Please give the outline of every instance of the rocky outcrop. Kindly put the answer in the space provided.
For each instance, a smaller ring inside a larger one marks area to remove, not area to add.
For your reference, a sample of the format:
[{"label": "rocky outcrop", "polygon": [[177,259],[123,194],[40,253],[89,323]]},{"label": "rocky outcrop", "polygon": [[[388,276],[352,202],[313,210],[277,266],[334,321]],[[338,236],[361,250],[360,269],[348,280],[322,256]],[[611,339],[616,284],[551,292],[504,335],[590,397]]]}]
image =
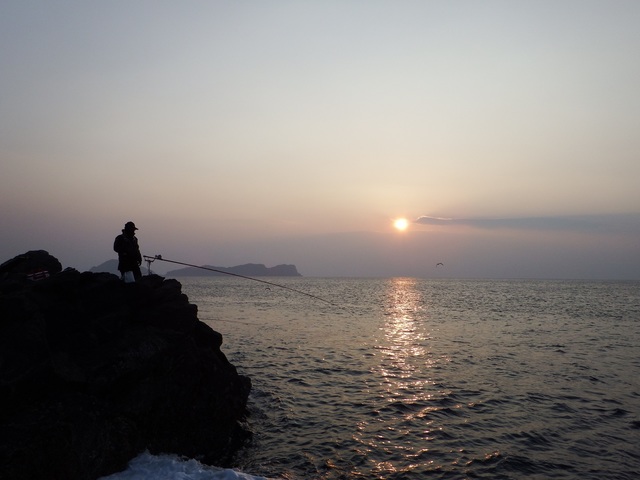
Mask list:
[{"label": "rocky outcrop", "polygon": [[[238,374],[221,350],[222,336],[197,319],[197,309],[182,292],[180,282],[153,275],[133,284],[125,284],[114,274],[61,270],[58,260],[41,251],[27,253],[0,266],[0,479],[18,480],[40,478],[74,480],[89,480],[124,469],[128,461],[145,449],[153,453],[174,453],[198,458],[204,462],[227,466],[234,452],[248,436],[243,424],[251,380]],[[47,270],[35,281],[32,273]]]}]

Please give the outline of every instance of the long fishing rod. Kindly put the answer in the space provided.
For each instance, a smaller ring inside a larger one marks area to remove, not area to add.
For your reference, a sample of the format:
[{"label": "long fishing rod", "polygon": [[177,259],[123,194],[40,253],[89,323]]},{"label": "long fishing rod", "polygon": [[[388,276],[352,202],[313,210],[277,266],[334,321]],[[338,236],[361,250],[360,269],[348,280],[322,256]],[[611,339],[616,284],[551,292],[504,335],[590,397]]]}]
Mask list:
[{"label": "long fishing rod", "polygon": [[235,273],[208,267],[200,266],[193,264],[166,259],[161,256],[163,255],[156,255],[153,257],[144,255],[144,258],[150,270],[150,265],[153,261],[158,260],[170,263],[191,267],[214,272],[237,277],[262,283],[281,288],[295,292],[323,302],[338,308],[347,309],[321,297],[309,293],[287,286]]},{"label": "long fishing rod", "polygon": [[200,320],[211,321],[219,322],[238,323],[236,324],[251,325],[259,326],[263,325],[261,323],[251,322],[245,322],[241,321],[224,319],[216,318],[209,318],[199,317]]}]

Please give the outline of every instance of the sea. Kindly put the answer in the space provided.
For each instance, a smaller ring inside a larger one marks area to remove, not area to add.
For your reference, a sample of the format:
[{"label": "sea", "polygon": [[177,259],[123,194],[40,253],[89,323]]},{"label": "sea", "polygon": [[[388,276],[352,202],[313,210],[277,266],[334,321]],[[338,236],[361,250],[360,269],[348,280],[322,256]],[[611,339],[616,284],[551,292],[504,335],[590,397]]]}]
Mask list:
[{"label": "sea", "polygon": [[186,480],[281,479],[288,480],[379,479],[637,479],[640,471],[640,281],[468,280],[400,278],[262,278],[258,281],[232,277],[178,277],[191,302],[198,306],[199,318],[224,335],[222,350],[240,373],[253,379],[247,424],[254,438],[237,454],[234,469],[203,465],[195,459],[145,453],[133,460],[126,471],[104,478],[110,480],[182,479]]}]

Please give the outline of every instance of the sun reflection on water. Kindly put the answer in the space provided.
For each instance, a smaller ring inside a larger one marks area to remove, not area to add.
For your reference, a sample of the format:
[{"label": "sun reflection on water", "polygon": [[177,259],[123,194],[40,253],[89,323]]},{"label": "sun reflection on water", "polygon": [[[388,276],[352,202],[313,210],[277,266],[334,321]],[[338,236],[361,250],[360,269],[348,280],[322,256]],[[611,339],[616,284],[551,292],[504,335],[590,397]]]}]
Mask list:
[{"label": "sun reflection on water", "polygon": [[413,371],[419,366],[420,362],[411,361],[412,357],[424,357],[426,353],[425,341],[427,340],[427,334],[420,322],[426,315],[425,310],[426,306],[422,293],[417,289],[417,280],[409,278],[395,278],[390,281],[385,296],[385,310],[386,320],[383,327],[384,331],[385,344],[381,346],[381,350],[384,355],[380,373],[384,377],[410,378]]},{"label": "sun reflection on water", "polygon": [[[428,295],[421,286],[425,283],[409,278],[396,278],[388,281],[383,297],[385,315],[380,328],[380,334],[377,346],[378,360],[371,370],[379,382],[369,390],[373,395],[374,409],[371,419],[359,423],[354,438],[359,441],[362,450],[375,464],[375,471],[382,476],[397,474],[398,465],[405,465],[409,459],[413,465],[408,469],[436,470],[440,467],[437,458],[430,452],[432,443],[436,437],[442,435],[441,428],[431,416],[442,409],[441,399],[445,394],[434,379],[434,370],[447,361],[433,353],[431,346],[432,339],[429,322],[429,304]],[[421,432],[418,438],[410,432]]]}]

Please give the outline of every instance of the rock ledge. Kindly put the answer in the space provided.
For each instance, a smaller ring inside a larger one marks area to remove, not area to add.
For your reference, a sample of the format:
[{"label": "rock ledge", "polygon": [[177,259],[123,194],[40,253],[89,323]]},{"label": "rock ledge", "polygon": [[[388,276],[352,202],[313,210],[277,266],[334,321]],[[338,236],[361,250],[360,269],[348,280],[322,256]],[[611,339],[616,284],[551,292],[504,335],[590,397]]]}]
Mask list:
[{"label": "rock ledge", "polygon": [[62,270],[59,262],[44,251],[31,251],[0,265],[0,479],[24,480],[36,478],[92,480],[124,469],[128,461],[146,449],[153,453],[173,453],[197,458],[206,463],[228,466],[234,453],[250,435],[243,425],[251,383],[249,378],[239,374],[221,351],[222,336],[197,319],[197,307],[189,302],[179,282],[152,275],[135,284],[125,284],[114,274]]}]

